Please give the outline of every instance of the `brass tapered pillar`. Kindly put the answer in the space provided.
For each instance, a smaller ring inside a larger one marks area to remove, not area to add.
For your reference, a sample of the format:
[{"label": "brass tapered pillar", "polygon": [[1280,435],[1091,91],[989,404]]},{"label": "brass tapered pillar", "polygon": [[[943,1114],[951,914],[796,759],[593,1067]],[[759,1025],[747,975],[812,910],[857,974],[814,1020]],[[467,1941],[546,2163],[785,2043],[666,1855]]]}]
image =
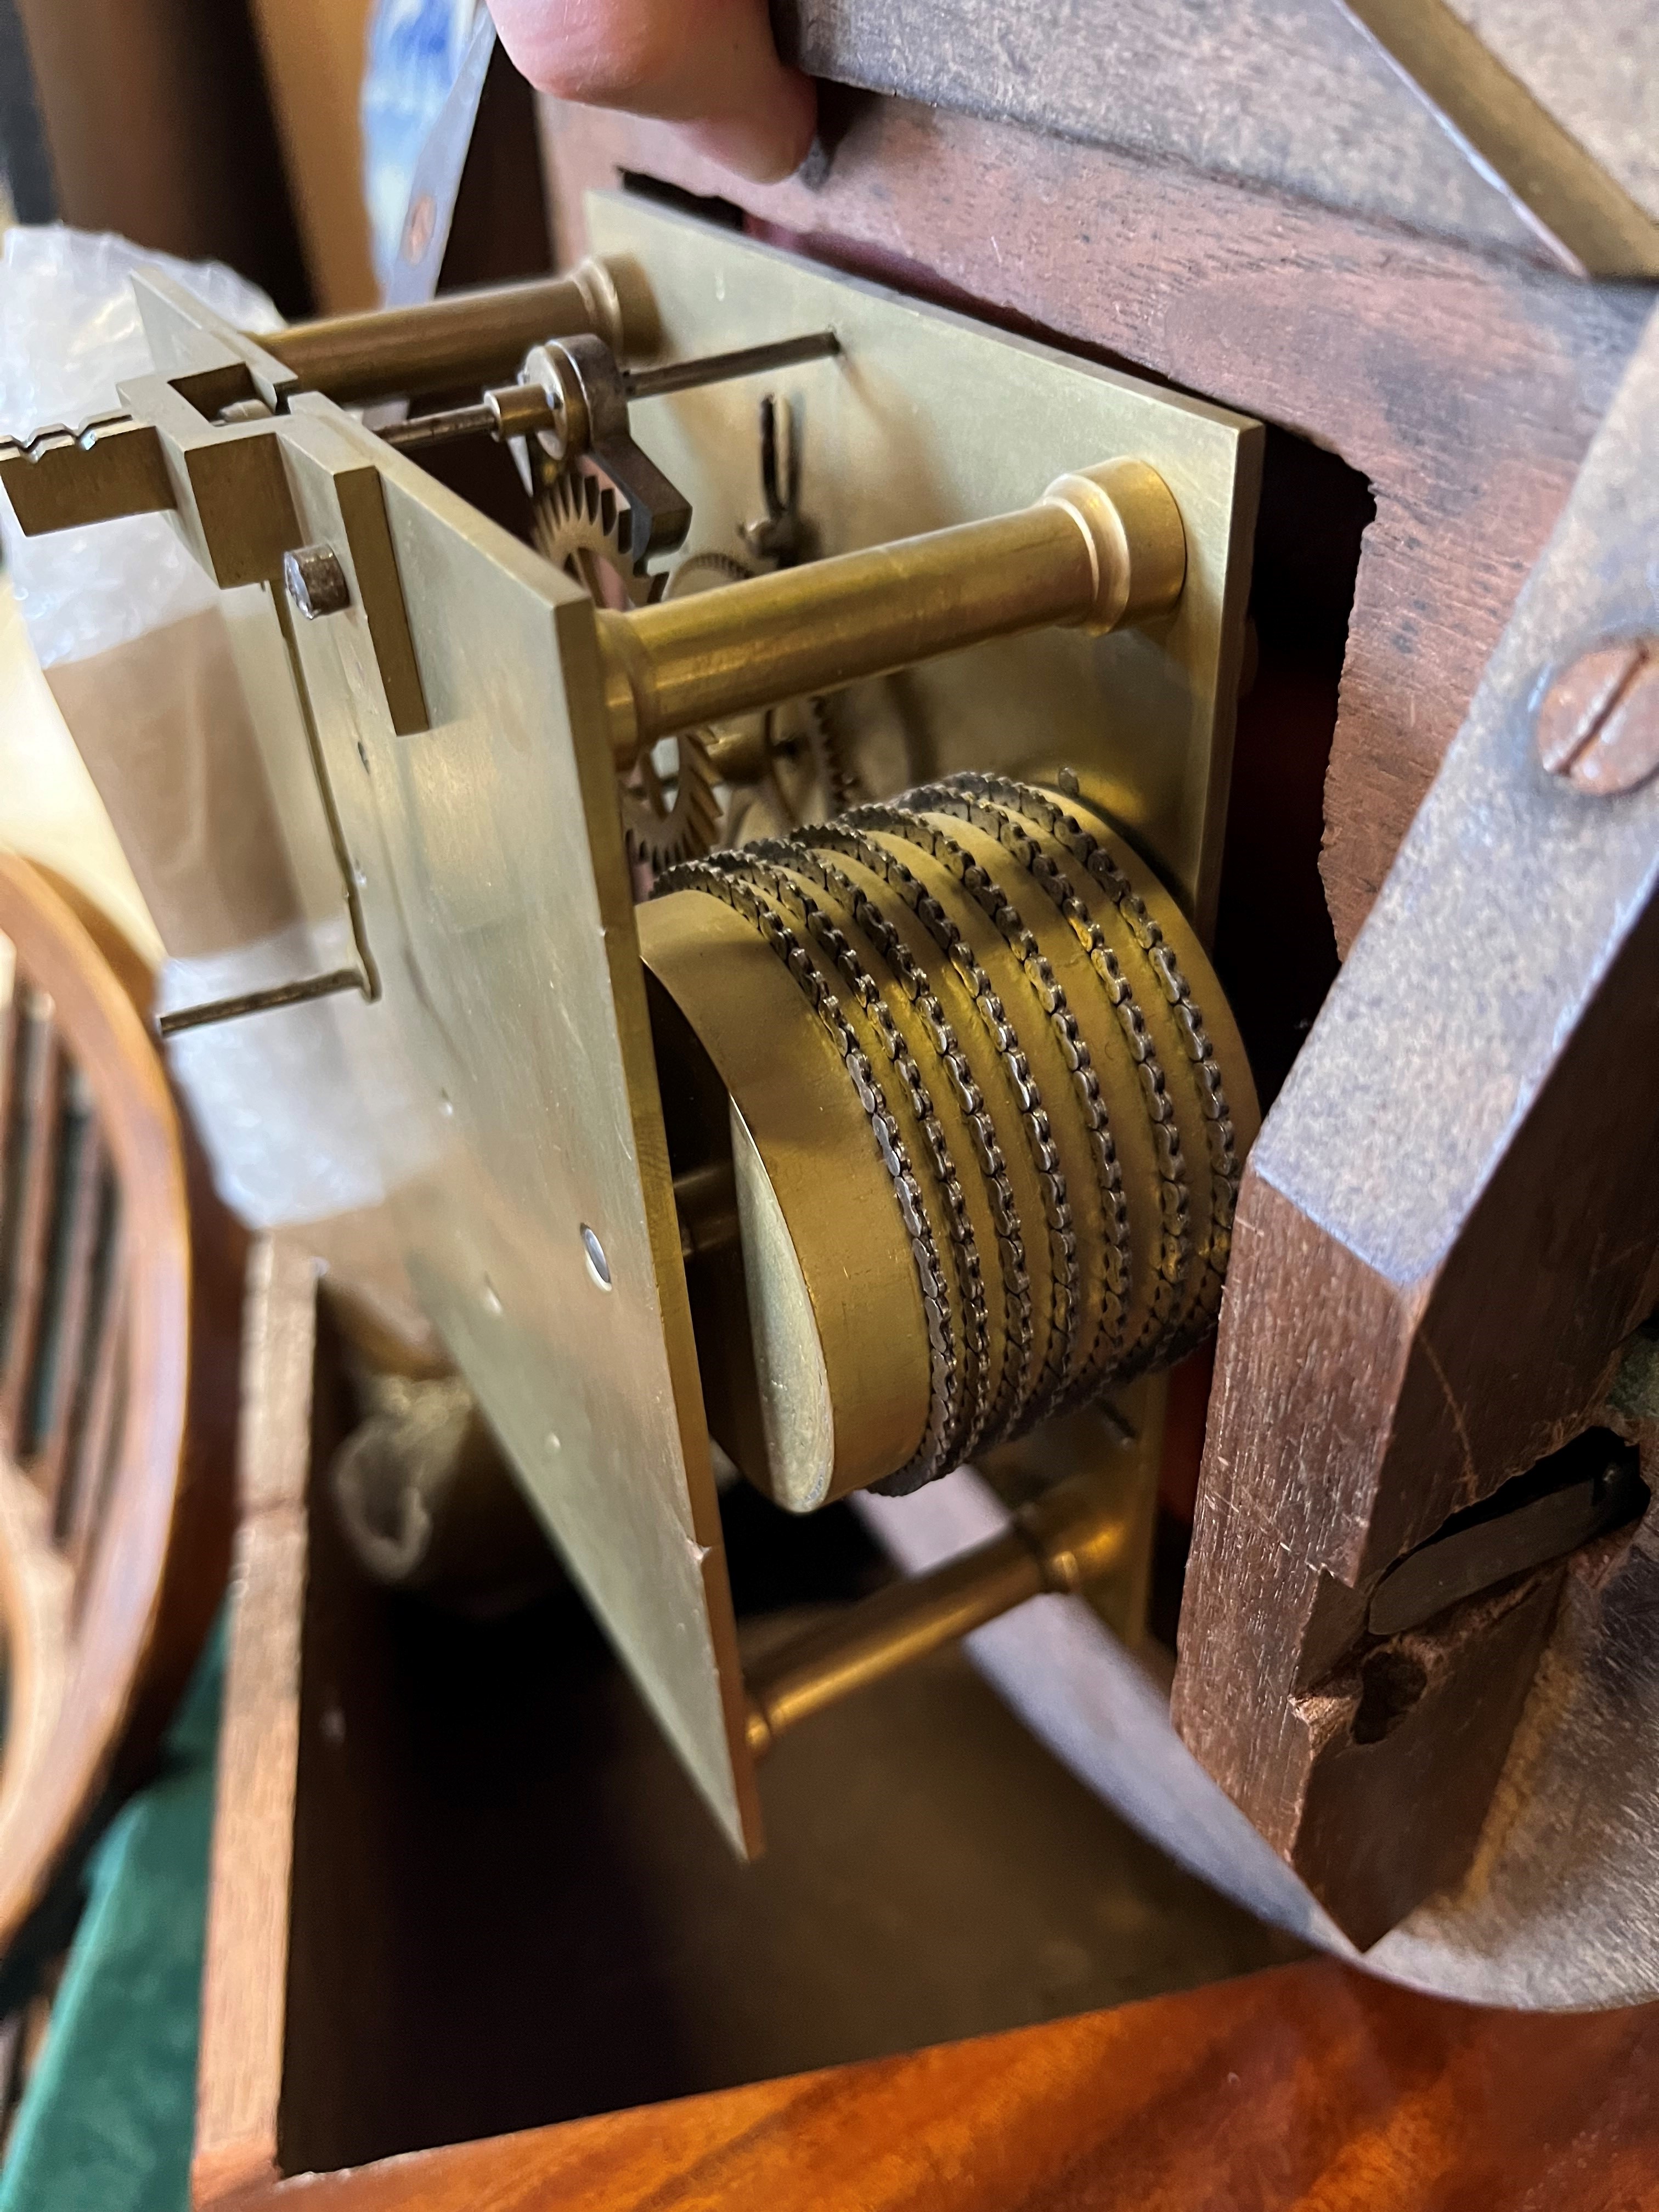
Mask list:
[{"label": "brass tapered pillar", "polygon": [[840,556],[625,613],[598,614],[613,753],[624,768],[656,739],[794,696],[818,695],[981,641],[1055,624],[1103,632],[1171,611],[1185,583],[1186,538],[1178,507],[1164,481],[1147,464],[1121,459],[1059,478],[1029,509]]}]

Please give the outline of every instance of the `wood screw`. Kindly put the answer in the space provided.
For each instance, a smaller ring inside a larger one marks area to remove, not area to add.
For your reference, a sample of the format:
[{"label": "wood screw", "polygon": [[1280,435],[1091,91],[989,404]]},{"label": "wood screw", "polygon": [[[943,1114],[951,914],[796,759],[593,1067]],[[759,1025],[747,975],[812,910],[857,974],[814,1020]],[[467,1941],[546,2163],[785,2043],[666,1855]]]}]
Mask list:
[{"label": "wood screw", "polygon": [[1588,795],[1607,796],[1632,791],[1659,769],[1659,640],[1634,638],[1604,643],[1579,656],[1551,685],[1539,714],[1535,733],[1539,757],[1547,772],[1563,777]]}]

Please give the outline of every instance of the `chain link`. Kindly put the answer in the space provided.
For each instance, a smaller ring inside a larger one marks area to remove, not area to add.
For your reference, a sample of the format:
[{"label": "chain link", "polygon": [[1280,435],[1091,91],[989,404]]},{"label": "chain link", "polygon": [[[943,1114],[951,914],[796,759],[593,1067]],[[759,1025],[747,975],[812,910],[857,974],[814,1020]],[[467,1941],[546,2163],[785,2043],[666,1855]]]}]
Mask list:
[{"label": "chain link", "polygon": [[[963,1317],[966,1390],[959,1395],[956,1420],[944,1448],[947,1465],[957,1463],[975,1449],[983,1434],[989,1394],[989,1328],[977,1242],[945,1130],[917,1065],[878,988],[846,934],[798,883],[793,872],[803,858],[782,844],[764,852],[752,846],[713,856],[714,866],[754,881],[757,888],[793,908],[802,927],[839,975],[874,1031],[879,1049],[896,1071],[933,1170],[935,1195],[947,1217],[959,1304]],[[775,864],[781,854],[787,865]]]},{"label": "chain link", "polygon": [[1210,1228],[1201,1255],[1202,1269],[1185,1322],[1158,1357],[1162,1364],[1173,1361],[1206,1339],[1219,1313],[1242,1170],[1235,1127],[1222,1073],[1197,1004],[1172,946],[1105,846],[1049,793],[999,776],[969,772],[950,779],[952,785],[996,799],[1013,811],[1037,822],[1084,866],[1116,905],[1151,975],[1180,1028],[1205,1119],[1210,1187]]},{"label": "chain link", "polygon": [[[1028,872],[1067,923],[1089,959],[1090,968],[1120,1029],[1138,1079],[1137,1090],[1149,1124],[1158,1173],[1159,1233],[1150,1309],[1133,1342],[1123,1344],[1121,1318],[1115,1341],[1099,1349],[1121,1376],[1140,1371],[1157,1354],[1178,1322],[1191,1256],[1189,1195],[1179,1130],[1164,1072],[1142,1012],[1113,949],[1068,880],[1006,806],[964,779],[953,778],[908,794],[911,803],[966,819],[996,841]],[[1118,1203],[1124,1206],[1120,1174],[1115,1182]],[[1100,1361],[1092,1356],[1085,1372],[1097,1371]]]},{"label": "chain link", "polygon": [[[1089,1400],[1130,1374],[1174,1360],[1208,1333],[1219,1306],[1241,1165],[1221,1069],[1173,948],[1106,843],[1052,793],[1001,776],[968,772],[766,842],[684,863],[662,877],[657,891],[690,890],[717,897],[750,924],[787,969],[837,1049],[889,1176],[918,1283],[929,1341],[929,1407],[922,1440],[906,1467],[877,1487],[896,1493],[918,1487],[983,1448]],[[1004,884],[939,818],[968,823],[1026,874],[1077,942],[1112,1018],[1107,1032],[1133,1068],[1158,1176],[1148,1285],[1134,1289],[1132,1212],[1098,1067],[1048,956]],[[1093,1169],[1102,1234],[1080,1237],[1050,1114],[1013,1018],[957,919],[896,848],[925,852],[988,918],[1036,1001],[1070,1076],[1065,1112],[1076,1114]],[[996,1118],[984,1093],[987,1043],[1012,1104],[1042,1209],[1048,1264],[1048,1328],[1039,1357],[1028,1205],[1023,1216]],[[1190,1174],[1176,1109],[1189,1088],[1206,1133],[1208,1228],[1194,1238]],[[888,893],[902,904],[964,992],[972,1018],[965,1036],[951,1023],[933,973],[885,902]],[[1166,1070],[1133,985],[1153,986],[1183,1047]],[[993,1326],[981,1251],[987,1212],[994,1228],[1001,1296],[998,1326]],[[1090,1343],[1082,1346],[1085,1247],[1101,1305]],[[1087,901],[1096,890],[1109,898],[1123,935],[1113,942]],[[895,1103],[899,1093],[915,1127],[909,1147]],[[975,1174],[986,1211],[969,1210]]]},{"label": "chain link", "polygon": [[794,842],[770,844],[756,849],[797,871],[808,872],[823,890],[839,901],[892,976],[915,1013],[928,1048],[945,1071],[945,1085],[967,1128],[995,1225],[1003,1296],[1004,1350],[995,1401],[978,1412],[976,1437],[966,1452],[1005,1436],[1023,1406],[1033,1336],[1029,1275],[1018,1212],[998,1135],[968,1058],[930,981],[896,927],[853,878],[819,852]]},{"label": "chain link", "polygon": [[[1097,1079],[1065,995],[1036,940],[1003,890],[957,842],[905,804],[860,807],[847,817],[850,823],[896,837],[928,853],[952,874],[998,929],[1061,1045],[1091,1141],[1109,1253],[1115,1251],[1121,1267],[1116,1279],[1108,1272],[1103,1286],[1107,1297],[1121,1300],[1127,1288],[1127,1217],[1121,1204],[1121,1181],[1114,1194],[1116,1163]],[[1051,1121],[1023,1049],[1018,1056],[1034,1099],[1031,1118],[1046,1195],[1053,1194],[1048,1239],[1054,1263],[1054,1323],[1030,1419],[1042,1419],[1077,1377],[1078,1331],[1083,1306],[1079,1241],[1071,1201]]]}]

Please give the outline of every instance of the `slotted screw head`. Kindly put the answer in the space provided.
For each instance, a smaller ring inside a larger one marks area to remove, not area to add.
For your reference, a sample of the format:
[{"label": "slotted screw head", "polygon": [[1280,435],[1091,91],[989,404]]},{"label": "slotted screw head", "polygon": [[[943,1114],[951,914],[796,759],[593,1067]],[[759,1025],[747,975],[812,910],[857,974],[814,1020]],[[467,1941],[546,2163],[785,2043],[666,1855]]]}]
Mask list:
[{"label": "slotted screw head", "polygon": [[342,565],[331,546],[318,544],[288,551],[283,557],[283,575],[286,592],[300,614],[308,621],[343,611],[349,604],[349,587]]},{"label": "slotted screw head", "polygon": [[1592,796],[1613,795],[1633,790],[1659,769],[1659,640],[1638,637],[1607,642],[1583,653],[1555,678],[1540,708],[1534,735],[1542,767]]}]

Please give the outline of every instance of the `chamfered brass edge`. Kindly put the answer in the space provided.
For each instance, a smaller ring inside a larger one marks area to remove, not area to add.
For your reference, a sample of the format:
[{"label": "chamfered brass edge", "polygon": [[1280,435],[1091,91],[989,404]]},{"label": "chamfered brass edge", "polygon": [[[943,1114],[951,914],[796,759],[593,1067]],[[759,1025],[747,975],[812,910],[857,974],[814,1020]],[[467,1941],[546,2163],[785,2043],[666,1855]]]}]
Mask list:
[{"label": "chamfered brass edge", "polygon": [[371,456],[387,489],[390,520],[399,492],[461,538],[483,547],[514,580],[546,602],[565,684],[586,838],[604,920],[602,949],[621,1048],[629,1119],[628,1148],[635,1161],[680,1442],[679,1457],[716,1674],[731,1789],[732,1839],[748,1856],[763,1848],[763,1826],[745,1729],[746,1703],[691,1318],[681,1237],[654,1060],[633,896],[605,731],[592,607],[585,592],[554,571],[531,550],[319,396],[313,395],[301,411],[274,426],[278,438],[308,443],[321,438],[342,441],[344,451],[307,457],[332,472]]},{"label": "chamfered brass edge", "polygon": [[[801,1106],[775,1090],[763,1101],[757,1088],[777,1083],[775,1030],[754,1018],[752,994],[722,994],[719,952],[735,954],[735,969],[758,981],[784,1019],[798,1019],[823,1082],[810,1103],[830,1120],[827,1166],[840,1157],[843,1170],[820,1191],[815,1177],[810,1194],[836,1206],[838,1219],[851,1215],[845,1176],[849,1170],[879,1222],[890,1221],[894,1199],[870,1135],[868,1118],[856,1101],[827,1036],[823,1034],[793,981],[744,921],[720,901],[679,891],[652,901],[638,911],[641,957],[659,986],[674,1001],[730,1098],[765,1169],[787,1223],[799,1200]],[[921,1442],[928,1409],[928,1373],[926,1358],[915,1361],[907,1382],[900,1355],[906,1340],[926,1344],[923,1316],[908,1250],[893,1267],[894,1287],[910,1328],[884,1326],[873,1344],[860,1339],[858,1316],[814,1311],[832,1398],[842,1399],[855,1373],[878,1377],[883,1408],[905,1443],[893,1465],[902,1464]],[[836,1435],[836,1462],[856,1465],[861,1448]],[[811,1503],[821,1504],[855,1486],[845,1480]],[[888,1323],[894,1318],[884,1297],[875,1300]],[[819,1285],[810,1273],[805,1276],[809,1297]],[[799,1510],[799,1502],[780,1498],[777,1502]]]}]

